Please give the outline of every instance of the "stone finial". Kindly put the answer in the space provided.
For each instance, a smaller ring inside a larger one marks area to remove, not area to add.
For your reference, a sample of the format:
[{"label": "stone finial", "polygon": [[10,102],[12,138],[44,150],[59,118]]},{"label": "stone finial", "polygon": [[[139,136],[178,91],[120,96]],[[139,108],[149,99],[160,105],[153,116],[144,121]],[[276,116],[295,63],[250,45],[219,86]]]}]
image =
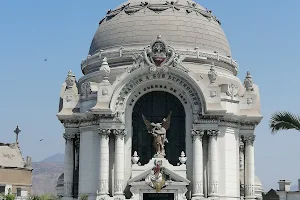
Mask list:
[{"label": "stone finial", "polygon": [[132,160],[133,164],[137,164],[139,160],[139,155],[138,157],[137,151],[134,151],[134,153],[131,160]]},{"label": "stone finial", "polygon": [[16,133],[16,143],[18,143],[18,136],[21,131],[21,130],[18,125],[14,131],[15,135]]},{"label": "stone finial", "polygon": [[186,157],[184,152],[182,151],[180,156],[179,159],[179,160],[181,164],[185,164],[187,160],[187,157]]},{"label": "stone finial", "polygon": [[67,77],[65,81],[67,89],[72,88],[75,82],[76,82],[76,78],[72,71],[70,70],[69,69]]},{"label": "stone finial", "polygon": [[103,76],[103,81],[108,82],[109,74],[110,76],[110,70],[111,72],[109,65],[107,61],[107,59],[108,58],[104,57],[102,63],[102,64],[99,70],[100,71],[102,76]]},{"label": "stone finial", "polygon": [[208,77],[210,81],[211,84],[215,83],[218,75],[217,74],[214,68],[214,64],[212,67],[211,65],[210,71],[208,73]]},{"label": "stone finial", "polygon": [[244,81],[244,85],[246,89],[246,91],[253,91],[254,90],[253,85],[253,80],[251,75],[249,71],[247,71],[247,73],[246,77]]}]

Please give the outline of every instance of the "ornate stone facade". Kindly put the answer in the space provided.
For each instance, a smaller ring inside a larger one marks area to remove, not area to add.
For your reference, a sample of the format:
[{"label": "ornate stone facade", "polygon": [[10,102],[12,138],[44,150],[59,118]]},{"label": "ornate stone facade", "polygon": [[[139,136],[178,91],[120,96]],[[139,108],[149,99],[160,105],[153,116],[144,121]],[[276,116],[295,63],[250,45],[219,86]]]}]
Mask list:
[{"label": "ornate stone facade", "polygon": [[[184,21],[195,21],[198,27],[214,26],[223,38],[220,22],[209,10],[204,9],[195,2],[179,0],[175,2],[152,0],[143,3],[133,0],[129,0],[126,4],[108,12],[100,24],[90,49],[90,55],[80,64],[84,75],[78,81],[70,70],[61,90],[60,110],[57,116],[64,126],[65,130],[63,136],[66,140],[64,181],[65,185],[64,199],[77,198],[81,194],[89,194],[89,200],[103,199],[129,199],[142,200],[145,193],[173,193],[176,200],[205,198],[224,200],[241,198],[254,199],[261,196],[261,190],[257,190],[254,162],[255,127],[261,120],[259,91],[249,72],[243,82],[237,78],[238,66],[231,56],[229,45],[223,42],[219,44],[216,37],[196,39],[200,31],[188,33],[191,37],[172,38],[170,33],[181,35],[179,28],[187,35],[186,27],[177,20],[175,25],[168,21],[168,25],[159,30],[155,24],[164,22],[164,18],[171,19],[173,14]],[[149,17],[149,21],[155,25],[143,25],[135,32],[136,27],[122,24],[123,29],[111,22],[129,18],[133,18],[129,21],[124,20],[130,24],[132,20],[143,23],[145,18]],[[74,192],[74,172],[79,169],[79,187],[78,196]],[[148,119],[153,120],[152,129],[145,129],[142,117],[143,111]],[[133,33],[140,36],[130,38],[119,34],[113,34],[116,30]],[[170,120],[162,118],[170,111],[175,112],[168,127],[165,123]],[[158,156],[153,153],[158,144],[165,152]],[[108,25],[114,28],[107,32],[110,37],[103,35]],[[142,161],[149,153],[153,157],[146,163]],[[204,46],[209,41],[213,48]],[[183,133],[179,133],[179,127],[184,127]],[[213,30],[205,30],[209,36]],[[171,29],[167,31],[160,31],[167,27]],[[140,35],[145,34],[147,28],[148,37]],[[174,99],[178,100],[178,104],[172,103]],[[154,20],[159,15],[162,20]],[[155,137],[154,144],[150,141]],[[238,154],[231,153],[239,150]],[[148,95],[150,99],[143,99]],[[168,99],[165,94],[169,94]]]}]

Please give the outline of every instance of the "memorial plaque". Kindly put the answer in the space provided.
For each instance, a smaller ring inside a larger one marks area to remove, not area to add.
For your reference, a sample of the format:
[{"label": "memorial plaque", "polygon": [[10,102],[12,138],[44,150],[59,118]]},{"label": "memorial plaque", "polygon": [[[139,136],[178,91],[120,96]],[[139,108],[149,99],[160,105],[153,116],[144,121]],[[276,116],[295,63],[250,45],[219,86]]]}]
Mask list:
[{"label": "memorial plaque", "polygon": [[174,193],[144,193],[143,196],[143,200],[174,200]]}]

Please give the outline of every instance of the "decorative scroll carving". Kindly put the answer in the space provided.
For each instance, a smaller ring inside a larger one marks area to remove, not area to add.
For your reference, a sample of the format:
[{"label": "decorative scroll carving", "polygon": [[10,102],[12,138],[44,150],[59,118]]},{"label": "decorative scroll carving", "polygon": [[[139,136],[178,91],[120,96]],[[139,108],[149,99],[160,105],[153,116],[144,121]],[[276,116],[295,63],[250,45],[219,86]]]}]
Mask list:
[{"label": "decorative scroll carving", "polygon": [[123,140],[126,134],[126,130],[124,129],[115,129],[114,132],[116,140],[119,139]]},{"label": "decorative scroll carving", "polygon": [[64,127],[67,128],[78,128],[79,126],[79,121],[75,120],[62,120],[61,123],[63,123]]},{"label": "decorative scroll carving", "polygon": [[251,75],[249,71],[247,71],[247,73],[246,77],[244,81],[244,85],[246,89],[246,91],[253,91],[254,90],[253,85],[253,80]]},{"label": "decorative scroll carving", "polygon": [[127,71],[129,72],[127,73],[130,73],[139,68],[142,69],[144,66],[144,59],[143,55],[138,53],[134,53],[132,57],[134,60],[134,62],[131,68],[130,66]]},{"label": "decorative scroll carving", "polygon": [[192,137],[194,142],[198,137],[200,140],[202,140],[202,138],[204,135],[204,131],[202,130],[193,129],[192,132]]},{"label": "decorative scroll carving", "polygon": [[185,56],[175,52],[175,50],[171,47],[166,44],[162,39],[160,35],[159,35],[155,41],[149,46],[145,47],[145,48],[142,54],[134,53],[132,57],[134,61],[133,65],[127,69],[127,72],[130,73],[145,66],[145,62],[148,67],[149,67],[149,71],[152,73],[158,72],[161,73],[167,73],[170,66],[187,72],[189,71],[184,67],[182,63],[183,59],[185,59]]}]

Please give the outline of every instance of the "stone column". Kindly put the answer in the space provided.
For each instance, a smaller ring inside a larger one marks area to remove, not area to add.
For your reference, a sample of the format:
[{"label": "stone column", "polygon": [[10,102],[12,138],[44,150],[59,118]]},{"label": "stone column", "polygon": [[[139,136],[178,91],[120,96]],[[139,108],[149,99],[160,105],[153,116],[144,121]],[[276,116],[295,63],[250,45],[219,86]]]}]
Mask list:
[{"label": "stone column", "polygon": [[115,139],[115,160],[114,179],[114,195],[123,195],[124,191],[124,171],[125,166],[124,142],[124,138],[126,134],[126,133],[125,129],[116,129],[115,131],[114,129]]},{"label": "stone column", "polygon": [[203,197],[203,158],[202,139],[204,132],[201,130],[194,130],[196,129],[192,130],[193,144],[193,178],[194,176],[193,185],[193,191],[192,198],[199,198]]},{"label": "stone column", "polygon": [[209,137],[209,145],[208,150],[209,150],[208,154],[209,164],[210,169],[209,170],[209,187],[208,196],[211,197],[217,197],[218,195],[218,183],[219,175],[218,157],[218,145],[217,141],[219,133],[219,130],[208,130],[207,133]]},{"label": "stone column", "polygon": [[74,134],[70,133],[64,133],[64,137],[66,141],[65,146],[64,168],[64,197],[71,197],[73,196],[72,192],[73,184],[73,176],[74,168],[73,170],[74,163],[74,159],[73,142]]},{"label": "stone column", "polygon": [[[241,176],[242,174],[243,180],[244,181],[240,183],[244,185],[245,185],[245,171],[244,167],[245,161],[245,153],[244,155],[245,148],[244,141],[242,137],[240,137],[239,142],[239,171]],[[243,190],[241,186],[240,193],[241,199],[244,199],[245,193],[244,188]]]},{"label": "stone column", "polygon": [[109,180],[109,135],[111,131],[110,129],[99,129],[100,136],[100,140],[99,159],[99,180],[98,185],[98,196],[108,195],[109,193],[109,186],[108,188]]},{"label": "stone column", "polygon": [[246,136],[244,137],[245,145],[245,198],[248,199],[255,199],[255,175],[254,156],[254,145],[255,135],[250,135],[252,136]]}]

